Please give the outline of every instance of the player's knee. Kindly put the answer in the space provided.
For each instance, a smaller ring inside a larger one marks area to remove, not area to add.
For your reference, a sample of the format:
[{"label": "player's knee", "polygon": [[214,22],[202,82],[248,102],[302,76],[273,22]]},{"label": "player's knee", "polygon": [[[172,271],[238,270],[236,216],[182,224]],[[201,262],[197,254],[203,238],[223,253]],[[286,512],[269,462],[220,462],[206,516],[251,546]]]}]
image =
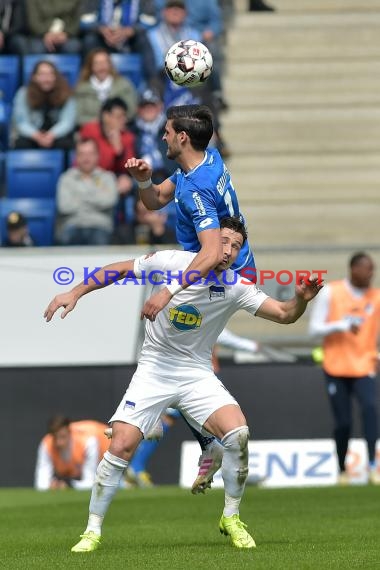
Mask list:
[{"label": "player's knee", "polygon": [[229,432],[223,437],[221,441],[225,449],[233,449],[242,453],[247,454],[249,437],[249,428],[245,425],[234,429]]}]

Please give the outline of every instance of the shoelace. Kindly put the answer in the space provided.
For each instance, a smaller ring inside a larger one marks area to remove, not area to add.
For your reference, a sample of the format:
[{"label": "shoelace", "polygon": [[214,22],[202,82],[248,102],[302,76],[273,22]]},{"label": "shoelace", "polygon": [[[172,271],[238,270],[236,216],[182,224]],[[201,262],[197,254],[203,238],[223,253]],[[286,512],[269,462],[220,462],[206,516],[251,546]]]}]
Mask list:
[{"label": "shoelace", "polygon": [[86,539],[90,541],[91,542],[96,542],[94,543],[100,542],[100,536],[87,534],[84,534],[80,535],[81,540],[82,539]]},{"label": "shoelace", "polygon": [[232,531],[237,538],[242,538],[246,539],[248,534],[246,530],[245,529],[247,528],[247,524],[243,523],[239,518],[238,520],[234,519],[235,525],[233,525]]}]

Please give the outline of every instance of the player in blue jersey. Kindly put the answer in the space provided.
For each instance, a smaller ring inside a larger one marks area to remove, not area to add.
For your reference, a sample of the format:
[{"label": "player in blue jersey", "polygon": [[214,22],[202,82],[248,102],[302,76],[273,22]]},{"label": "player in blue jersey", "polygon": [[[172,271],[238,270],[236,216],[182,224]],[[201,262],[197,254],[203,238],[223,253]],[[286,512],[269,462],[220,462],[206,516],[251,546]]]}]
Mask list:
[{"label": "player in blue jersey", "polygon": [[[221,218],[228,216],[238,216],[244,222],[229,172],[217,149],[208,148],[213,132],[212,113],[207,106],[197,105],[171,106],[167,111],[167,120],[163,139],[167,142],[167,157],[177,162],[180,167],[173,175],[159,184],[152,184],[152,169],[145,160],[134,158],[128,159],[126,167],[137,182],[142,202],[150,210],[160,209],[174,199],[177,217],[176,232],[178,241],[186,251],[199,252],[185,272],[188,278],[170,285],[148,299],[143,308],[142,315],[152,321],[174,295],[197,280],[198,276],[205,277],[220,261],[222,253],[219,228]],[[244,276],[253,279],[255,273],[252,253],[247,243],[232,268],[238,271],[244,271]]]},{"label": "player in blue jersey", "polygon": [[[159,311],[163,309],[175,294],[188,287],[199,275],[204,277],[220,262],[222,254],[220,235],[220,220],[227,216],[237,216],[244,223],[230,174],[217,149],[208,148],[213,132],[213,122],[211,110],[205,105],[184,105],[170,107],[167,111],[167,120],[163,138],[167,144],[167,157],[177,162],[180,168],[171,176],[159,184],[152,184],[152,169],[145,160],[134,158],[128,159],[125,166],[138,183],[142,203],[150,210],[160,209],[174,199],[177,217],[176,232],[178,241],[186,251],[199,252],[184,273],[188,276],[180,283],[176,281],[150,297],[145,303],[141,314],[148,319],[154,321]],[[213,475],[221,465],[222,457],[222,448],[214,438],[205,438],[199,434],[190,426],[202,449],[202,454],[199,460],[199,474],[193,486],[193,493],[202,492],[211,485]],[[248,242],[246,242],[231,269],[244,273],[246,278],[255,281],[255,264]]]}]

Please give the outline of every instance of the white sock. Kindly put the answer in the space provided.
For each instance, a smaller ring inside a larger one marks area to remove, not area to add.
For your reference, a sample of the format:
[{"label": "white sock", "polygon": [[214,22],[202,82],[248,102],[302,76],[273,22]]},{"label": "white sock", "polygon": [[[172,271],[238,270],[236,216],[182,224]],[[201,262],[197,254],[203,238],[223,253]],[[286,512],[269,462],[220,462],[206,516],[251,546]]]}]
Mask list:
[{"label": "white sock", "polygon": [[224,516],[229,517],[235,514],[239,514],[239,508],[241,500],[241,497],[236,497],[238,498],[230,497],[225,491],[225,504],[224,508],[223,513]]},{"label": "white sock", "polygon": [[96,473],[95,481],[93,486],[89,508],[89,517],[87,527],[85,532],[92,531],[100,535],[101,531],[102,522],[115,493],[119,487],[121,479],[128,465],[128,461],[113,455],[108,451],[106,451],[103,458],[99,464]]},{"label": "white sock", "polygon": [[243,495],[248,472],[248,449],[249,431],[247,426],[242,426],[227,433],[221,441],[224,448],[222,467],[222,475],[224,483],[225,495],[225,506],[223,512],[224,516],[231,516],[235,514],[239,514],[239,506]]},{"label": "white sock", "polygon": [[87,526],[85,530],[85,533],[91,531],[99,535],[101,535],[101,529],[104,516],[93,514],[90,513],[89,516]]}]

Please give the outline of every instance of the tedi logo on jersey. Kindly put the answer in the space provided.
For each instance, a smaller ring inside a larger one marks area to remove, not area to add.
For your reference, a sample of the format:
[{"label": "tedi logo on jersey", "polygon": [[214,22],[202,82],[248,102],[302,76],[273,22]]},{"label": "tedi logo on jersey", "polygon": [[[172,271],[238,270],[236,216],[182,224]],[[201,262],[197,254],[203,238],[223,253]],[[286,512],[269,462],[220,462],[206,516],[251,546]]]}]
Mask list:
[{"label": "tedi logo on jersey", "polygon": [[202,316],[198,309],[194,305],[188,304],[182,304],[169,309],[169,318],[171,325],[175,327],[178,331],[185,331],[194,329],[199,328],[202,322]]}]

